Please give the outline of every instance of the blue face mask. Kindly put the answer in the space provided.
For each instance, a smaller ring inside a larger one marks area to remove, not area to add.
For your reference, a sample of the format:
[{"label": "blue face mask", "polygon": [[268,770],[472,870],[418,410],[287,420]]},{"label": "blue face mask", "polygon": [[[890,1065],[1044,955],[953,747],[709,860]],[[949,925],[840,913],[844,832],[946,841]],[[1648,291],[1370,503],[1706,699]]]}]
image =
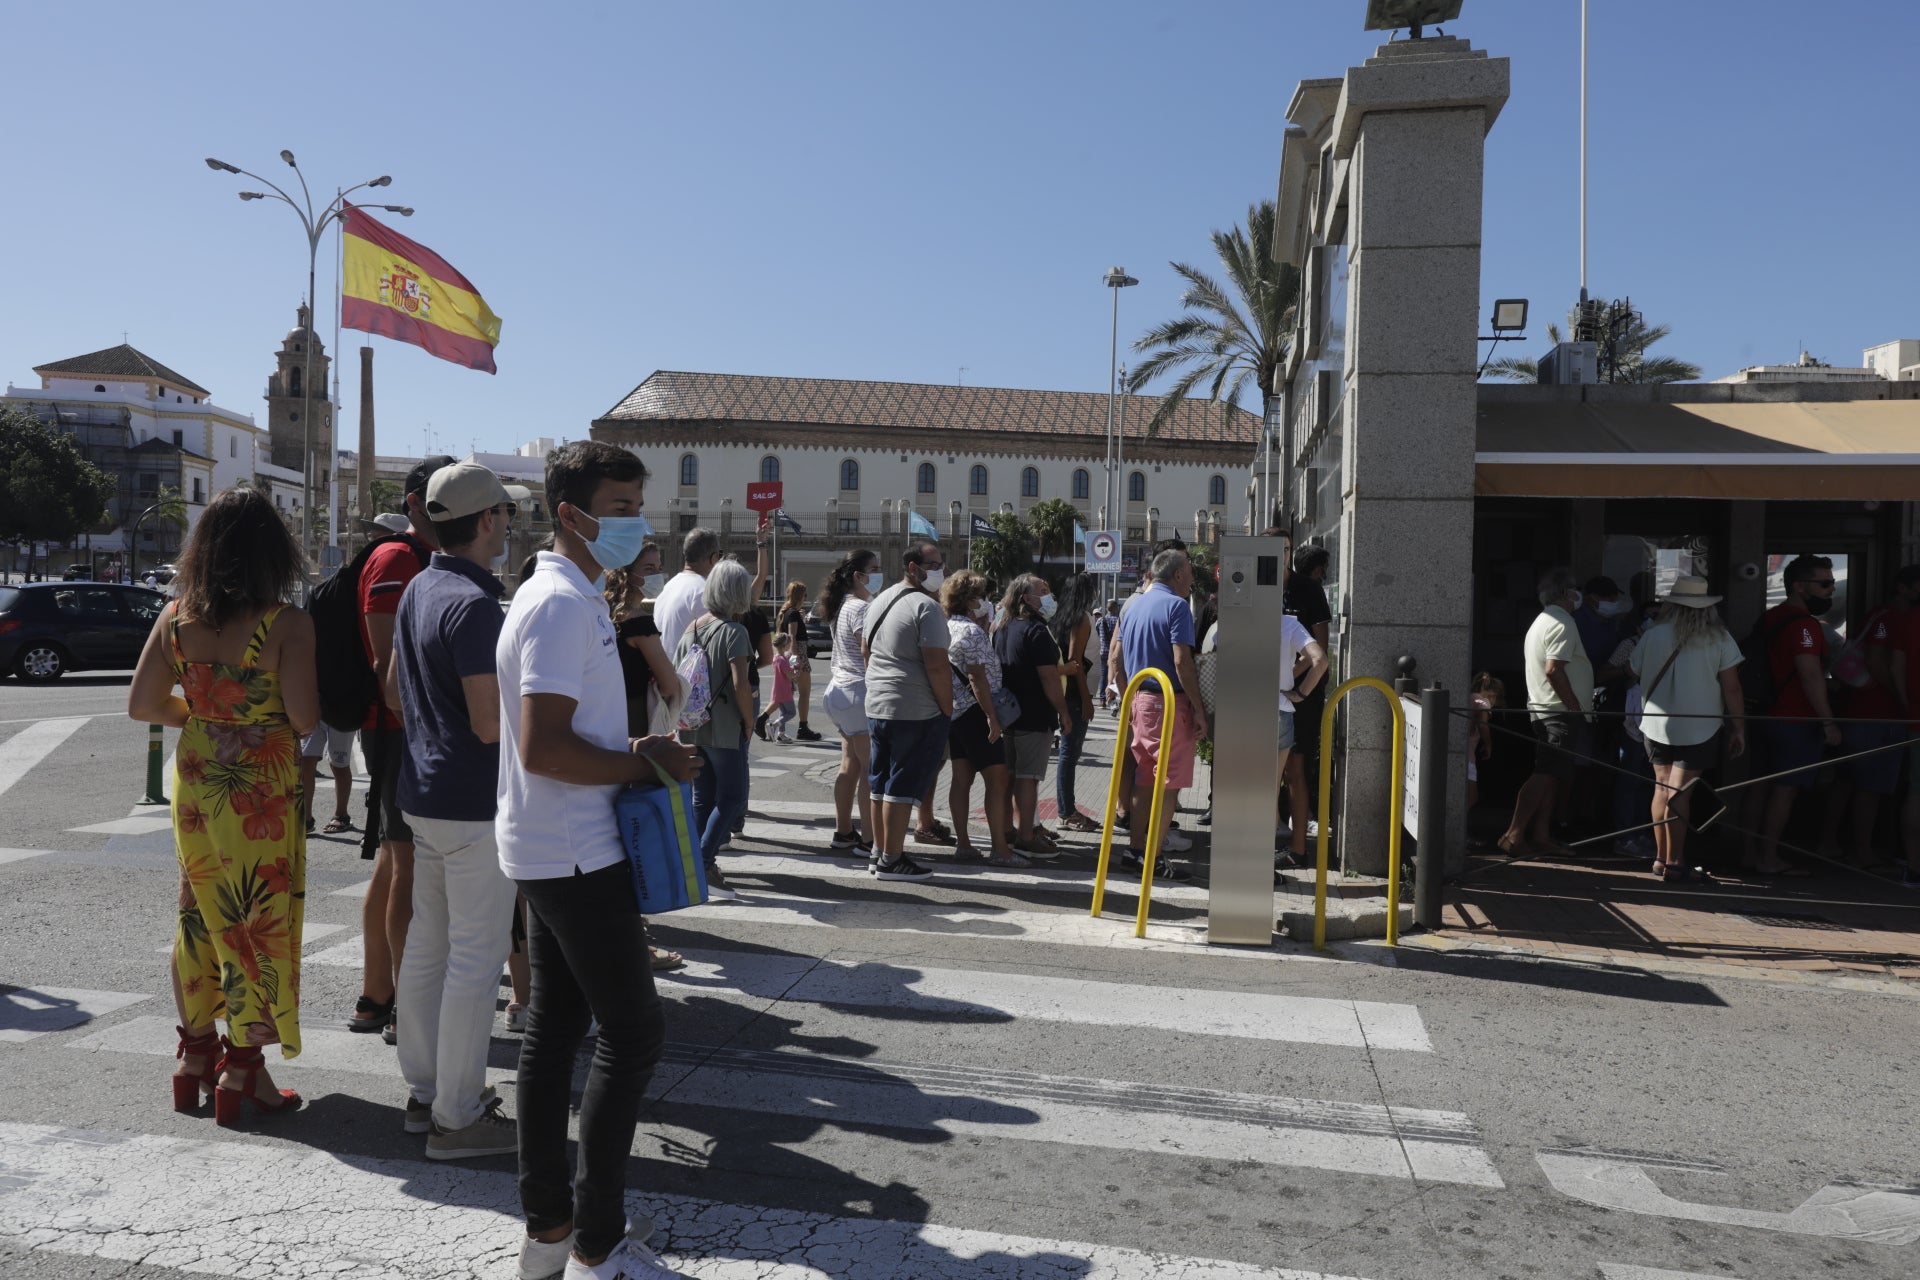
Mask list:
[{"label": "blue face mask", "polygon": [[[614,516],[595,517],[576,509],[577,513],[595,521],[599,530],[597,538],[583,540],[586,550],[603,569],[629,566],[639,555],[646,539],[654,531],[643,516],[618,517]],[[597,590],[604,584],[604,571],[594,584]]]}]

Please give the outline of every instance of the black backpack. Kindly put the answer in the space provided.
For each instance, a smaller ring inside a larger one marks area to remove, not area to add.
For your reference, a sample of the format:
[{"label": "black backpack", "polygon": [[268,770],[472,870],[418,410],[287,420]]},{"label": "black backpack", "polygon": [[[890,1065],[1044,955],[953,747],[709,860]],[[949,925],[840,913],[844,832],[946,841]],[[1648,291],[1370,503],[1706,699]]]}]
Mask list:
[{"label": "black backpack", "polygon": [[1742,657],[1739,674],[1745,709],[1749,715],[1763,715],[1770,711],[1780,694],[1781,688],[1773,673],[1771,650],[1773,641],[1794,619],[1791,614],[1769,627],[1763,614],[1741,646]]},{"label": "black backpack", "polygon": [[[381,694],[362,639],[358,589],[367,562],[374,550],[403,536],[394,535],[373,539],[349,562],[315,588],[307,605],[315,630],[317,679],[322,720],[337,731],[353,731],[362,727]],[[427,567],[432,553],[412,544],[422,569]]]}]

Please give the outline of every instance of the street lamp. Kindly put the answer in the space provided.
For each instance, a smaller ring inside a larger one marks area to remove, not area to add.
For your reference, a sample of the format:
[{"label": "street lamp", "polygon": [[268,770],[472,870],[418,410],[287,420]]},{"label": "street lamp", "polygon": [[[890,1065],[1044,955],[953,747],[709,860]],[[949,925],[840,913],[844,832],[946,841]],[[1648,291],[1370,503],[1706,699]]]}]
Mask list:
[{"label": "street lamp", "polygon": [[1106,494],[1109,517],[1118,527],[1124,545],[1124,511],[1116,517],[1116,478],[1119,465],[1119,443],[1115,433],[1115,412],[1119,379],[1117,360],[1117,314],[1120,289],[1137,285],[1140,281],[1127,275],[1122,267],[1115,266],[1104,276],[1104,282],[1112,291],[1112,326],[1110,340],[1110,382],[1107,436]]},{"label": "street lamp", "polygon": [[[243,202],[275,198],[289,205],[300,219],[309,244],[308,333],[304,348],[302,391],[302,551],[312,553],[313,468],[312,463],[312,356],[317,326],[315,315],[315,283],[318,243],[328,226],[342,218],[345,196],[363,188],[390,186],[391,175],[382,175],[337,193],[336,198],[316,214],[309,190],[292,152],[283,148],[278,154],[300,180],[303,201],[295,202],[285,190],[270,180],[210,156],[204,161],[210,169],[248,177],[269,187],[273,192],[244,191],[237,193]],[[365,206],[404,216],[413,216],[413,208],[394,205]]]}]

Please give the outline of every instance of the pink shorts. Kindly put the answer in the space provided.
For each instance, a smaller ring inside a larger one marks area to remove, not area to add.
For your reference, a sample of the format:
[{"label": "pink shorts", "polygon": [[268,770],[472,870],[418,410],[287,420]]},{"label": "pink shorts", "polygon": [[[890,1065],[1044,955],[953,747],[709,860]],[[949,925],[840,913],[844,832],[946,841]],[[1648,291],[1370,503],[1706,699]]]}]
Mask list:
[{"label": "pink shorts", "polygon": [[[1143,689],[1135,693],[1131,708],[1132,752],[1136,767],[1135,785],[1150,786],[1158,760],[1157,751],[1164,711],[1164,699]],[[1172,730],[1171,756],[1168,762],[1166,784],[1173,788],[1183,788],[1191,785],[1193,781],[1198,725],[1193,700],[1182,695],[1177,701],[1176,721]]]}]

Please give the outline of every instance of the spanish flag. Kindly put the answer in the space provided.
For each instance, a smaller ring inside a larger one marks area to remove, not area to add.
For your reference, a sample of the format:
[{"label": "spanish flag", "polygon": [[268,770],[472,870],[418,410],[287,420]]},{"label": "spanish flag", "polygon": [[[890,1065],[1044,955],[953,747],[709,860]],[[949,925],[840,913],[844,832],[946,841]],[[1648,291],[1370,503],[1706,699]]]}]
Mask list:
[{"label": "spanish flag", "polygon": [[471,283],[439,255],[371,218],[359,208],[347,204],[344,221],[342,326],[422,346],[433,356],[494,374],[493,349],[500,339],[501,323]]}]

